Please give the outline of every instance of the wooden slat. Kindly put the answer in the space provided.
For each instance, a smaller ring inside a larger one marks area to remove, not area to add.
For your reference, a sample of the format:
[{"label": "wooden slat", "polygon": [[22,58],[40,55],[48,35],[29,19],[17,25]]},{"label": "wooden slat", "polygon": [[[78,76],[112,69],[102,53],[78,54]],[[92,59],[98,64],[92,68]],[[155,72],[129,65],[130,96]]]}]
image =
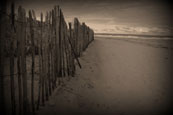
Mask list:
[{"label": "wooden slat", "polygon": [[42,41],[42,36],[43,30],[42,32],[42,27],[43,23],[42,25],[43,21],[43,16],[42,12],[40,16],[41,20],[40,18],[41,22],[40,33],[40,40],[38,41],[39,47],[39,87],[38,92],[39,90],[38,94],[37,105],[37,111],[39,109],[41,94],[42,80],[42,43],[41,45]]},{"label": "wooden slat", "polygon": [[[23,37],[21,33],[23,30],[22,30],[24,25],[22,24],[24,23],[18,23],[17,29],[18,27],[17,32],[17,61],[18,75],[18,83],[19,97],[19,114],[22,114],[22,107],[23,109],[22,102],[23,102],[22,97],[22,80],[21,76],[22,78],[21,74],[22,76],[22,70],[21,65],[22,67],[21,62],[22,61],[21,58],[22,46],[21,42],[23,38],[21,37]],[[22,22],[23,21],[23,17],[22,8],[21,5],[18,9],[18,20]]]},{"label": "wooden slat", "polygon": [[4,75],[3,77],[4,73],[4,69],[5,55],[4,50],[5,44],[4,46],[5,39],[6,25],[5,27],[6,23],[6,17],[5,12],[6,14],[7,1],[3,0],[0,5],[0,9],[3,13],[4,12],[4,14],[2,13],[0,13],[0,106],[1,110],[0,108],[0,113],[2,113],[6,114],[5,108],[6,110],[5,103],[5,92],[4,94],[5,89],[4,86],[5,88],[4,83]]},{"label": "wooden slat", "polygon": [[31,103],[32,107],[30,108],[32,108],[32,112],[35,113],[35,108],[34,101],[35,103],[34,98],[34,80],[35,74],[34,76],[35,64],[35,49],[34,34],[34,30],[33,26],[34,22],[34,17],[33,19],[32,12],[33,12],[34,15],[34,11],[30,11],[29,11],[29,19],[30,23],[29,21],[30,25],[30,29],[31,41],[32,57],[32,62],[31,71],[32,75],[31,80]]},{"label": "wooden slat", "polygon": [[19,7],[19,11],[21,12],[21,21],[22,19],[21,24],[22,22],[21,30],[19,32],[21,33],[21,37],[20,41],[21,45],[21,68],[23,87],[23,114],[26,114],[27,112],[27,105],[28,101],[27,96],[27,82],[26,67],[26,55],[25,50],[26,40],[25,42],[26,38],[26,15],[25,10],[21,7]]},{"label": "wooden slat", "polygon": [[14,8],[14,3],[12,3],[11,8],[11,21],[12,19],[11,31],[12,33],[10,41],[10,79],[11,93],[11,100],[12,110],[12,114],[16,115],[14,114],[16,114],[16,107],[15,94],[15,90],[14,75],[14,60],[15,62],[14,55],[14,35],[13,37],[14,33],[14,11],[15,13]]}]

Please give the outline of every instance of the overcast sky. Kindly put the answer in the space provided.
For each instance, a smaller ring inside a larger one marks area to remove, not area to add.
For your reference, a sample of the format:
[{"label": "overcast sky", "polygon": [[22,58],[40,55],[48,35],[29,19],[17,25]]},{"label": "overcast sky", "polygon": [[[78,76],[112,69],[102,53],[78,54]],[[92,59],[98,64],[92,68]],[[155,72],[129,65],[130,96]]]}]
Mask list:
[{"label": "overcast sky", "polygon": [[74,17],[78,17],[80,21],[86,22],[89,26],[95,30],[95,32],[122,33],[129,33],[141,32],[145,33],[150,32],[155,32],[155,31],[163,33],[163,31],[170,31],[171,25],[171,15],[170,2],[166,0],[16,0],[16,4],[20,4],[25,7],[23,8],[29,9],[33,9],[37,12],[37,16],[39,19],[40,12],[45,12],[50,10],[54,7],[52,6],[59,4],[62,9],[65,16],[66,21],[72,21]]}]

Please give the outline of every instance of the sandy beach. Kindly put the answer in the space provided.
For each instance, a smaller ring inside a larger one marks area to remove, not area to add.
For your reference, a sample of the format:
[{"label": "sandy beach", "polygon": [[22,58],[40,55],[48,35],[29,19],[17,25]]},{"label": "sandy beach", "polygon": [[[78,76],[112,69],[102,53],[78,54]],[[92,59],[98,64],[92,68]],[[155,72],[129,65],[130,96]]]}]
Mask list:
[{"label": "sandy beach", "polygon": [[61,115],[63,114],[67,115],[71,114],[78,115],[76,114],[85,115],[95,115],[100,114],[109,115],[167,115],[171,100],[170,96],[171,70],[171,54],[172,50],[171,45],[172,41],[158,40],[152,40],[150,41],[142,39],[141,40],[129,39],[119,39],[99,37],[95,37],[95,40],[89,46],[80,59],[82,69],[76,67],[77,71],[76,76],[70,79],[66,78],[64,85],[56,90],[50,98],[45,107],[40,108],[37,114],[42,115],[46,114],[53,115],[57,114]]},{"label": "sandy beach", "polygon": [[0,6],[0,115],[173,115],[173,99],[172,101],[173,93],[172,81],[173,75],[173,44],[172,1],[166,0],[11,0],[3,0]]}]

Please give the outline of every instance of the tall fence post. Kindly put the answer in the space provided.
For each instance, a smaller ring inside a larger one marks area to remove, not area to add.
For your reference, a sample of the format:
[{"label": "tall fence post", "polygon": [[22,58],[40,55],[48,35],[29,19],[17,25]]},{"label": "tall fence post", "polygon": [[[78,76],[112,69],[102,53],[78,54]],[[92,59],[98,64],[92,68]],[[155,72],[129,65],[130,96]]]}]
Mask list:
[{"label": "tall fence post", "polygon": [[[10,78],[11,92],[11,100],[12,110],[12,114],[16,115],[14,114],[16,114],[16,108],[15,93],[15,89],[14,74],[14,67],[15,61],[14,54],[15,56],[14,52],[15,54],[14,49],[14,41],[15,43],[14,39],[15,41],[14,36],[14,24],[12,23],[11,25],[11,29],[12,35],[10,41]],[[13,18],[14,15],[14,11],[15,13],[14,8],[14,3],[12,3],[11,6],[11,22],[15,22],[14,21],[14,16]]]},{"label": "tall fence post", "polygon": [[[0,113],[2,113],[6,114],[5,107],[6,107],[5,104],[5,95],[4,90],[5,92],[4,85],[4,75],[3,77],[4,73],[4,64],[5,58],[4,54],[5,56],[4,51],[4,44],[5,38],[6,28],[5,24],[6,26],[6,16],[5,14],[7,9],[6,8],[7,5],[6,0],[2,0],[1,4],[0,5],[0,9],[2,12],[0,14],[0,106],[1,110],[0,108]],[[2,13],[3,12],[5,13]]]},{"label": "tall fence post", "polygon": [[31,106],[33,107],[31,107],[33,114],[35,111],[35,107],[34,102],[35,104],[34,97],[34,77],[35,63],[35,48],[34,35],[34,31],[33,24],[34,20],[32,14],[31,10],[30,12],[29,10],[29,18],[30,28],[31,42],[32,57],[31,73],[32,74],[31,81]]},{"label": "tall fence post", "polygon": [[21,40],[21,66],[22,70],[23,82],[23,114],[27,114],[27,106],[28,102],[27,87],[27,80],[26,65],[26,49],[25,51],[26,45],[26,13],[24,9],[22,8],[21,7],[22,20],[23,26],[22,24],[21,35],[22,39]]}]

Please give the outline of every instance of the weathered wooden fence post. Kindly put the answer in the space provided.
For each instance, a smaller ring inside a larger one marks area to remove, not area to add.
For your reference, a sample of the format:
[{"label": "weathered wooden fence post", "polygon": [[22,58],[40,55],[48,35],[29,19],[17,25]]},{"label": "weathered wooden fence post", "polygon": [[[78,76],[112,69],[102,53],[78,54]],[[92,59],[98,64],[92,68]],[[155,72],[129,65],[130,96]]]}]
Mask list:
[{"label": "weathered wooden fence post", "polygon": [[32,14],[31,10],[30,12],[29,10],[29,18],[30,28],[31,42],[32,55],[32,59],[31,72],[32,75],[31,80],[31,104],[32,108],[31,106],[33,114],[35,112],[35,108],[34,103],[35,102],[34,99],[34,76],[35,72],[34,74],[35,66],[35,50],[34,35],[34,31],[33,24],[34,20]]},{"label": "weathered wooden fence post", "polygon": [[53,91],[55,89],[55,85],[54,80],[55,76],[54,78],[55,75],[54,74],[54,58],[55,60],[54,53],[54,40],[55,34],[54,36],[55,32],[55,13],[53,9],[51,12],[52,16],[52,20],[51,33],[51,75],[52,87]]},{"label": "weathered wooden fence post", "polygon": [[42,82],[42,43],[41,45],[42,41],[42,32],[43,34],[42,29],[42,27],[43,23],[42,25],[43,21],[43,15],[41,12],[40,19],[41,17],[40,21],[41,19],[40,26],[40,40],[38,40],[38,44],[39,44],[38,48],[39,52],[39,87],[38,92],[39,90],[38,94],[37,107],[37,111],[39,109],[40,101],[41,94]]},{"label": "weathered wooden fence post", "polygon": [[0,108],[0,113],[2,113],[6,114],[5,105],[5,95],[4,90],[5,92],[4,87],[4,75],[3,77],[4,73],[4,63],[5,59],[4,52],[4,44],[5,38],[6,28],[5,24],[6,26],[6,15],[5,15],[7,8],[6,10],[7,5],[7,1],[6,0],[2,0],[0,5],[0,9],[1,13],[0,14],[0,106],[1,110]]},{"label": "weathered wooden fence post", "polygon": [[[19,5],[18,12],[18,20],[17,24],[18,22],[17,29],[17,60],[18,80],[19,100],[19,114],[26,114],[27,112],[27,102],[28,104],[27,97],[27,85],[26,68],[26,54],[25,50],[26,46],[25,47],[26,41],[25,42],[26,38],[26,23],[25,10],[20,6]],[[23,82],[23,86],[22,84]]]},{"label": "weathered wooden fence post", "polygon": [[51,81],[51,12],[48,12],[48,23],[47,21],[48,25],[48,31],[47,29],[48,33],[48,50],[47,48],[48,52],[48,87],[49,93],[48,91],[49,95],[50,96],[52,92]]},{"label": "weathered wooden fence post", "polygon": [[71,74],[74,78],[75,70],[75,62],[74,64],[75,57],[75,53],[74,55],[75,51],[73,53],[74,48],[73,50],[74,46],[73,48],[73,43],[70,41],[73,41],[72,32],[72,26],[71,28],[72,24],[70,22],[69,24],[69,38],[68,38],[70,46],[71,46],[71,57],[70,55],[71,59],[70,61],[71,63],[71,71],[72,73]]},{"label": "weathered wooden fence post", "polygon": [[[22,74],[21,69],[21,41],[22,37],[21,34],[23,23],[19,23],[18,24],[17,29],[18,27],[17,32],[17,66],[18,70],[17,68],[18,72],[18,83],[19,97],[19,114],[22,114],[22,83],[21,72]],[[22,19],[22,10],[20,6],[18,9],[18,19],[20,22],[24,21]]]},{"label": "weathered wooden fence post", "polygon": [[48,51],[49,53],[48,48],[48,44],[49,46],[48,39],[49,33],[48,28],[49,30],[48,20],[49,16],[48,18],[48,12],[46,13],[45,22],[45,31],[47,31],[45,34],[46,37],[45,42],[45,52],[44,50],[45,58],[45,73],[46,71],[45,76],[45,93],[46,101],[47,101],[49,97],[48,98],[49,94],[49,93],[48,89],[49,91],[48,85],[48,81],[49,79],[48,76],[49,78],[48,73],[48,68],[49,70],[48,65],[48,60],[49,62],[48,57],[48,53],[49,55]]},{"label": "weathered wooden fence post", "polygon": [[60,18],[59,14],[60,15],[59,11],[60,13],[59,9],[60,11],[59,6],[55,6],[54,10],[55,16],[54,14],[55,22],[55,48],[54,46],[55,50],[54,48],[55,57],[55,61],[54,59],[55,63],[55,67],[54,65],[55,69],[55,72],[54,70],[55,74],[55,85],[56,87],[56,83],[58,76],[59,78],[59,72],[60,67],[59,64],[60,66],[59,62],[59,58],[60,60],[59,55],[59,47],[58,49],[59,45],[59,41],[60,37],[59,35],[59,31],[60,27],[59,29],[60,21],[59,23],[60,19],[58,18]]},{"label": "weathered wooden fence post", "polygon": [[27,114],[27,109],[28,99],[27,95],[28,97],[27,92],[27,81],[26,66],[26,49],[25,51],[26,45],[26,13],[24,9],[22,7],[21,9],[22,17],[22,21],[23,25],[21,31],[21,37],[22,35],[21,44],[21,51],[22,49],[21,54],[21,66],[22,70],[23,82],[23,114]]},{"label": "weathered wooden fence post", "polygon": [[15,13],[14,8],[14,3],[12,3],[11,6],[11,19],[12,23],[11,26],[11,30],[12,34],[10,44],[10,77],[11,91],[11,100],[12,110],[12,114],[16,115],[14,114],[16,114],[16,108],[15,93],[15,89],[14,74],[14,67],[15,59],[14,54],[15,56],[14,52],[15,54],[14,47],[15,49],[14,44],[15,41],[13,40],[15,40],[14,35],[14,28],[15,28],[13,23],[14,21],[14,11]]},{"label": "weathered wooden fence post", "polygon": [[44,90],[45,92],[45,86],[44,81],[45,83],[44,79],[45,75],[44,70],[45,69],[44,66],[44,47],[43,49],[44,46],[43,33],[45,25],[44,26],[43,20],[43,16],[42,14],[41,21],[41,44],[40,42],[41,46],[41,62],[42,60],[41,65],[41,75],[42,81],[41,79],[42,89],[42,104],[44,107],[45,103],[45,98],[44,93],[45,95]]}]

